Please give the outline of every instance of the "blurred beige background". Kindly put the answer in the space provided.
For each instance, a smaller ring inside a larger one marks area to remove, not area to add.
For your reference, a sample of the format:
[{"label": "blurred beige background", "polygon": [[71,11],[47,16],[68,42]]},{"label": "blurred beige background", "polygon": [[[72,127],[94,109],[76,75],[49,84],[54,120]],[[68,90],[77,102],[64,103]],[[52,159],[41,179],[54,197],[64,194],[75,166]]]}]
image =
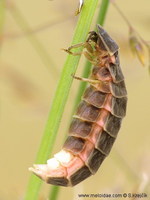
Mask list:
[{"label": "blurred beige background", "polygon": [[[19,200],[23,198],[30,174],[27,168],[33,164],[37,152],[47,119],[47,118],[60,74],[66,55],[61,49],[69,46],[72,38],[77,19],[74,14],[79,0],[69,1],[70,0],[63,1],[57,0],[51,1],[45,0],[33,1],[19,0],[14,0],[7,3],[2,41],[0,53],[0,154],[1,175],[0,188],[0,200]],[[121,65],[126,79],[129,100],[127,114],[113,149],[95,176],[91,177],[80,184],[73,188],[62,188],[59,195],[59,200],[63,199],[68,200],[72,199],[77,200],[79,193],[118,193],[140,191],[140,187],[145,184],[150,175],[150,158],[149,154],[150,150],[150,77],[148,73],[148,67],[142,67],[139,61],[133,57],[128,45],[128,28],[123,20],[113,6],[110,5],[106,19],[105,28],[120,46]],[[116,0],[116,2],[142,37],[146,40],[150,40],[149,31],[150,33],[150,1],[125,0]],[[72,109],[72,102],[76,95],[77,87],[80,83],[75,80],[71,89],[71,94],[68,100],[60,128],[54,152],[58,151],[61,147]],[[26,34],[22,32],[22,28],[15,22],[21,19],[11,12],[13,6],[17,6],[19,10],[35,34]],[[44,184],[41,196],[46,200],[47,191],[51,186]],[[83,68],[84,60],[82,57],[77,74],[80,75]]]}]

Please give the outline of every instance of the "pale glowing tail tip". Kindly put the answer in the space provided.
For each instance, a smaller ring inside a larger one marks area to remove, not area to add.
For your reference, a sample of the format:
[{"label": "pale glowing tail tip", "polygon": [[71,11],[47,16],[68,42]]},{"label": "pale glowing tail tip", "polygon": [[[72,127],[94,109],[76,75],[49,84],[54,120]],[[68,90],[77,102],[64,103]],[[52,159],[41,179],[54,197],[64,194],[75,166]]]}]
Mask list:
[{"label": "pale glowing tail tip", "polygon": [[29,167],[28,170],[32,172],[37,172],[39,169],[38,165],[34,164],[33,163],[33,167]]},{"label": "pale glowing tail tip", "polygon": [[52,159],[47,160],[47,164],[50,169],[57,169],[60,165],[59,161],[55,158],[50,158]]},{"label": "pale glowing tail tip", "polygon": [[32,172],[36,171],[35,170],[33,167],[29,167],[28,170]]}]

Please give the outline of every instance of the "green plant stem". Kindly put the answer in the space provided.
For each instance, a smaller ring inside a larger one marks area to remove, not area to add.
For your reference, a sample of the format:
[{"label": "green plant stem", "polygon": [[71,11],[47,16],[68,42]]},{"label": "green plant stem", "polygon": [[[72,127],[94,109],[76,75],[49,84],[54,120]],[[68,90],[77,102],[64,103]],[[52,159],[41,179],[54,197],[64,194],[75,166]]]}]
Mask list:
[{"label": "green plant stem", "polygon": [[[100,7],[99,14],[97,18],[97,23],[103,25],[104,23],[104,22],[108,8],[109,2],[109,0],[102,0],[101,6]],[[87,84],[85,82],[81,82],[79,88],[78,93],[76,97],[75,104],[73,111],[73,113],[78,103],[80,102],[81,98],[82,95],[85,89]],[[50,197],[49,195],[49,200],[56,200],[57,198],[60,187],[53,186],[53,188],[51,190]],[[83,73],[83,77],[88,77],[90,73],[91,69],[91,63],[87,61],[86,62],[86,63],[84,67]]]},{"label": "green plant stem", "polygon": [[[72,79],[71,74],[73,74],[76,72],[77,66],[79,62],[80,56],[74,56],[68,55],[65,63],[63,69],[54,98],[51,109],[46,126],[45,130],[37,156],[36,163],[45,163],[52,151],[52,149],[57,133],[60,122],[69,93],[72,82]],[[74,35],[71,45],[76,44],[82,42],[84,42],[86,38],[89,31],[92,20],[97,6],[98,0],[86,0],[78,21]],[[35,175],[32,175],[28,185],[27,192],[25,198],[25,200],[37,200],[41,184],[41,183],[40,179],[36,178]],[[82,47],[77,50],[74,51],[82,51]]]},{"label": "green plant stem", "polygon": [[52,186],[51,189],[49,196],[49,198],[47,199],[52,200],[57,200],[59,194],[60,188],[59,186]]},{"label": "green plant stem", "polygon": [[2,40],[2,37],[4,23],[5,13],[5,0],[0,0],[0,44]]},{"label": "green plant stem", "polygon": [[97,24],[99,24],[103,26],[106,16],[107,13],[110,0],[102,0],[102,1],[99,13],[97,20]]},{"label": "green plant stem", "polygon": [[[41,59],[43,63],[52,73],[56,75],[58,74],[56,66],[50,57],[49,54],[43,45],[39,40],[34,34],[27,34],[26,36],[29,41],[34,48]],[[17,6],[13,4],[13,7],[9,8],[11,9],[9,10],[12,16],[18,25],[22,30],[24,33],[28,32],[32,32],[32,27],[31,29],[27,22],[25,18],[20,10]]]}]

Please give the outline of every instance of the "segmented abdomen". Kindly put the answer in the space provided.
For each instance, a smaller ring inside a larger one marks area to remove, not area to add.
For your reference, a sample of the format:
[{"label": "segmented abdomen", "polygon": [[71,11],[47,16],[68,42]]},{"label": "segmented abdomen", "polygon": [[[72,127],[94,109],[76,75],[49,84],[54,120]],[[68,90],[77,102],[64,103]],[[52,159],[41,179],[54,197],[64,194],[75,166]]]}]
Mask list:
[{"label": "segmented abdomen", "polygon": [[126,111],[127,96],[124,80],[119,64],[118,57],[118,52],[115,55],[116,64],[111,63],[107,66],[102,67],[96,66],[93,68],[92,75],[92,79],[104,80],[98,84],[94,84],[89,86],[85,91],[81,101],[73,118],[69,131],[69,136],[64,143],[63,148],[65,151],[69,151],[73,155],[73,159],[66,167],[67,177],[59,178],[52,178],[48,183],[54,184],[61,185],[65,186],[70,185],[74,186],[97,171],[103,161],[109,153],[117,136],[119,130],[121,125],[122,119],[125,115]]}]

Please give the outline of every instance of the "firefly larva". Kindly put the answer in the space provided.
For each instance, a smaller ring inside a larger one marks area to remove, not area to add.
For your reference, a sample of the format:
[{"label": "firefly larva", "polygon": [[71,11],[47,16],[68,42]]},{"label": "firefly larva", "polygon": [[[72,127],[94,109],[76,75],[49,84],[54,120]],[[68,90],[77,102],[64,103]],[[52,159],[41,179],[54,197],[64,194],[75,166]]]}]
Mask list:
[{"label": "firefly larva", "polygon": [[49,159],[46,164],[40,164],[34,165],[34,167],[29,169],[46,182],[50,184],[64,186],[73,186],[79,183],[91,175],[96,173],[103,161],[109,153],[116,138],[121,125],[122,119],[126,115],[127,94],[123,75],[120,66],[118,51],[118,45],[111,38],[103,28],[97,25],[97,32],[94,31],[90,32],[89,36],[85,43],[79,44],[71,47],[66,50],[69,54],[78,55],[71,52],[71,49],[82,46],[88,50],[84,53],[89,60],[94,64],[91,75],[90,75],[89,79],[74,77],[78,79],[89,82],[90,86],[85,91],[83,95],[82,100],[77,109],[69,129],[69,135],[65,142],[61,151],[55,154],[53,158]]}]

